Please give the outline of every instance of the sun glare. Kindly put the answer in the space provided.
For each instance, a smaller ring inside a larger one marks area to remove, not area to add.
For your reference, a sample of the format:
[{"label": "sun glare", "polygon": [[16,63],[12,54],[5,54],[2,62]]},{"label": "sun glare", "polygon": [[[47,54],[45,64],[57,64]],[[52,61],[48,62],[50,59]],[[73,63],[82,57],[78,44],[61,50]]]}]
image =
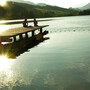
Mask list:
[{"label": "sun glare", "polygon": [[9,26],[7,25],[0,25],[0,33],[1,33],[7,30],[8,28],[9,30]]},{"label": "sun glare", "polygon": [[10,60],[5,56],[0,56],[0,71],[4,70],[9,68],[12,62],[12,60]]},{"label": "sun glare", "polygon": [[0,0],[0,5],[3,6],[6,4],[6,0]]}]

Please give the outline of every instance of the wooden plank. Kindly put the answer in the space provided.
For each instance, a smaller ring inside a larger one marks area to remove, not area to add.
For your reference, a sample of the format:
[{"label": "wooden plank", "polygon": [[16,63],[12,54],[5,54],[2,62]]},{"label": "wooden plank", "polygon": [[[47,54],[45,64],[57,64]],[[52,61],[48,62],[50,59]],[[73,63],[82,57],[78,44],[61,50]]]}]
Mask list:
[{"label": "wooden plank", "polygon": [[42,25],[44,26],[32,27],[23,27],[15,28],[4,31],[5,32],[0,33],[0,37],[5,37],[3,36],[7,37],[10,37],[22,34],[28,32],[34,31],[41,28],[47,27],[49,25]]}]

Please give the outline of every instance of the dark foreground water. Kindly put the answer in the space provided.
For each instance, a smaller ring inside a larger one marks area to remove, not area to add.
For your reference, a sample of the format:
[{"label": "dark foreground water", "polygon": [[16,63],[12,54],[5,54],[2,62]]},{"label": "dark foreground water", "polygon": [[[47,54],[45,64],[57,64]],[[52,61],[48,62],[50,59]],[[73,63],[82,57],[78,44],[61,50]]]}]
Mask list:
[{"label": "dark foreground water", "polygon": [[[25,52],[19,56],[14,59],[8,59],[4,56],[1,56],[0,59],[0,90],[90,90],[90,20],[90,16],[79,16],[75,17],[68,17],[54,18],[54,20],[50,21],[42,22],[38,23],[41,25],[46,24],[50,25],[44,30],[48,30],[51,32],[45,36],[50,38],[39,44],[33,48],[29,49]],[[20,25],[21,24],[17,24],[15,25],[11,25],[11,27],[19,27]],[[10,24],[9,26],[6,27],[10,27]]]}]

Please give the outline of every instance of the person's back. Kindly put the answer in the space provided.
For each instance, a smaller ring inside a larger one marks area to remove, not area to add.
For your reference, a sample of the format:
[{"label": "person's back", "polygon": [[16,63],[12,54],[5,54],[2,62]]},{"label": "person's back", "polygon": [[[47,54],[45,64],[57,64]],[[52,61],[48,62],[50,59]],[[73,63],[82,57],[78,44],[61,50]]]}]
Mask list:
[{"label": "person's back", "polygon": [[34,17],[34,26],[39,26],[37,25],[38,23]]},{"label": "person's back", "polygon": [[28,27],[28,23],[26,17],[25,20],[23,23],[23,27]]}]

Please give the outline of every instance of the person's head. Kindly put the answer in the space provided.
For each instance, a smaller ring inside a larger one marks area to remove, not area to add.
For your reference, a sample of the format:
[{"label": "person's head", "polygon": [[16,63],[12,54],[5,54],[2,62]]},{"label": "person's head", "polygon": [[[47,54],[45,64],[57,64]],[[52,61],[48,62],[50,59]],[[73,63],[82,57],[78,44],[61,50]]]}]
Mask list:
[{"label": "person's head", "polygon": [[35,17],[34,20],[36,20]]},{"label": "person's head", "polygon": [[27,21],[27,18],[25,18],[25,21]]}]

